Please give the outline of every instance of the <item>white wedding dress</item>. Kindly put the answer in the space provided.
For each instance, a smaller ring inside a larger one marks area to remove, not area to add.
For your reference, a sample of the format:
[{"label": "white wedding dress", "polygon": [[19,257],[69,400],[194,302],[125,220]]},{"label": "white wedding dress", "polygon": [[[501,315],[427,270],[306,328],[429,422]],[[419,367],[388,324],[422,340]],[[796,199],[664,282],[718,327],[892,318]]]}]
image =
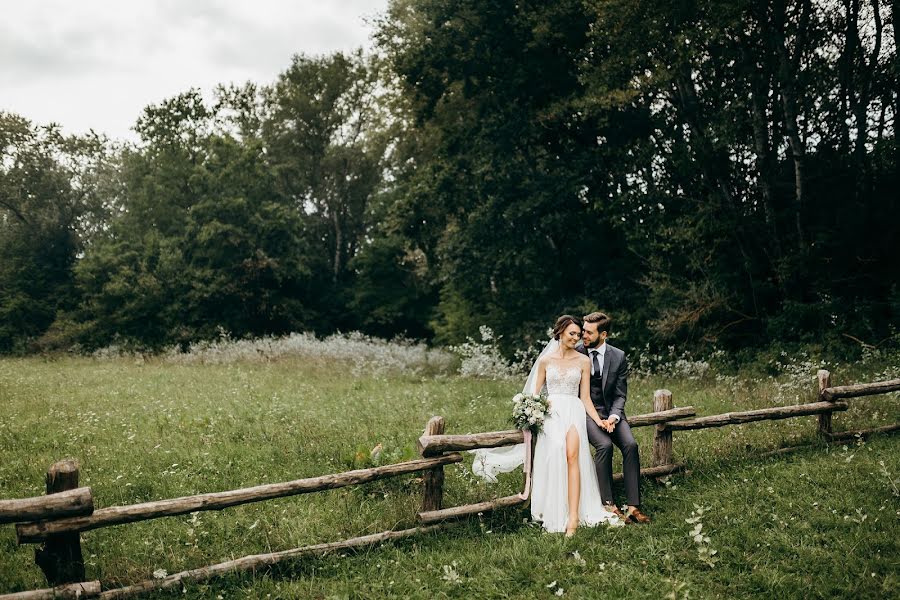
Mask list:
[{"label": "white wedding dress", "polygon": [[550,411],[537,438],[533,459],[531,514],[533,519],[542,523],[544,529],[551,532],[564,532],[568,521],[568,475],[566,453],[566,434],[573,426],[579,437],[579,451],[578,462],[580,478],[579,522],[581,526],[592,526],[602,523],[617,525],[622,524],[615,515],[605,510],[601,499],[596,473],[589,446],[586,428],[586,411],[579,397],[581,370],[577,365],[561,366],[548,361],[546,368],[546,380]]},{"label": "white wedding dress", "polygon": [[[623,524],[615,515],[605,510],[600,495],[598,482],[586,432],[586,411],[579,397],[581,370],[577,365],[558,366],[549,360],[546,369],[546,386],[551,409],[538,436],[531,465],[526,460],[525,445],[480,449],[471,451],[475,456],[472,467],[474,473],[488,482],[497,482],[497,474],[514,471],[520,465],[532,466],[530,479],[526,476],[525,490],[522,494],[523,498],[531,494],[531,512],[533,520],[541,522],[545,530],[552,532],[564,532],[568,521],[568,477],[565,438],[570,427],[574,427],[579,437],[579,464],[580,482],[579,525],[591,526],[606,522],[615,527]],[[546,360],[559,349],[559,341],[551,339],[533,366],[522,391],[526,394],[537,394],[536,383],[539,364],[542,359]]]}]

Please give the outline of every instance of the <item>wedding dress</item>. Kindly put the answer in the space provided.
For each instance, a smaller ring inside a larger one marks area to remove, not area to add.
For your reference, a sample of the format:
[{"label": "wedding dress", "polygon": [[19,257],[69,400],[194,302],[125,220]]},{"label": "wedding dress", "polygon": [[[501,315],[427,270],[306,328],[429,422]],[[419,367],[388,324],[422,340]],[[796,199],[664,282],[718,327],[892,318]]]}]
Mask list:
[{"label": "wedding dress", "polygon": [[576,365],[559,365],[549,361],[546,367],[546,379],[551,409],[537,438],[533,460],[531,513],[534,520],[542,522],[544,529],[553,532],[565,532],[568,519],[568,475],[566,453],[566,434],[573,427],[579,438],[578,466],[580,477],[579,525],[593,526],[605,522],[618,525],[619,519],[603,507],[597,477],[589,446],[586,427],[586,412],[579,395],[581,368]]},{"label": "wedding dress", "polygon": [[[537,439],[532,460],[531,495],[531,512],[533,520],[541,522],[544,529],[551,532],[564,532],[568,521],[568,478],[565,437],[571,426],[579,435],[579,456],[578,461],[580,478],[579,525],[593,526],[604,522],[618,526],[622,522],[603,507],[593,461],[590,452],[586,429],[586,414],[583,403],[579,398],[581,371],[577,365],[558,366],[550,361],[545,368],[548,397],[551,408]],[[510,447],[474,450],[473,472],[487,481],[496,482],[497,473],[512,471],[525,462],[525,444]],[[523,390],[525,394],[535,394],[538,361],[546,359],[560,347],[556,340],[551,340],[533,366]],[[529,493],[527,477],[525,495]]]}]

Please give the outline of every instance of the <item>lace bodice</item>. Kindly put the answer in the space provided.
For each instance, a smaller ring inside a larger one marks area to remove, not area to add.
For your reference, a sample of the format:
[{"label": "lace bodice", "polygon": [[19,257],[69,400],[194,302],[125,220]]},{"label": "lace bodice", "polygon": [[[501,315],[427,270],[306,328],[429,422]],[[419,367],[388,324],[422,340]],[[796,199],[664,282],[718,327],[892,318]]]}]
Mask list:
[{"label": "lace bodice", "polygon": [[561,394],[578,396],[580,391],[581,371],[580,367],[576,365],[564,366],[551,363],[546,366],[546,376],[547,390],[550,395]]}]

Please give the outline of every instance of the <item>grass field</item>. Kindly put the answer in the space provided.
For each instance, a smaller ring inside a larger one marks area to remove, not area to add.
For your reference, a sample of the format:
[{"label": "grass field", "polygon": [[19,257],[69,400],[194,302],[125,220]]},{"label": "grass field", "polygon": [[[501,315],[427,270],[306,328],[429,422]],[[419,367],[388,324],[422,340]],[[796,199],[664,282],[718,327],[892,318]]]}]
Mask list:
[{"label": "grass field", "polygon": [[[581,529],[571,541],[524,523],[525,510],[509,510],[455,526],[450,530],[351,554],[299,560],[270,571],[228,577],[155,596],[162,598],[536,598],[561,596],[575,598],[880,598],[897,596],[900,585],[900,436],[890,435],[841,446],[815,443],[815,416],[675,434],[675,458],[686,463],[691,473],[672,477],[664,484],[643,482],[644,506],[655,522],[648,527]],[[520,384],[515,380],[495,381],[436,374],[360,373],[339,361],[295,359],[227,364],[174,364],[158,359],[0,359],[0,499],[42,494],[44,475],[51,462],[72,456],[81,462],[81,484],[92,486],[98,508],[295,479],[371,465],[369,450],[382,443],[381,464],[415,458],[415,440],[431,415],[444,415],[448,434],[507,428],[508,400]],[[420,480],[411,475],[361,486],[91,531],[81,535],[89,579],[100,579],[107,588],[239,557],[413,525],[421,496]],[[628,406],[630,414],[650,412],[654,389],[672,389],[676,406],[694,405],[701,415],[814,400],[814,371],[795,371],[776,378],[748,375],[632,378]],[[12,525],[0,527],[0,594],[45,586],[31,547],[17,547]],[[521,485],[521,473],[508,474],[497,486],[475,481],[465,466],[447,467],[445,506],[515,493]],[[900,397],[895,394],[851,401],[851,410],[834,414],[835,431],[900,422]],[[833,366],[836,384],[897,376],[898,366],[889,362]],[[817,445],[788,455],[760,459],[762,451],[805,443]],[[651,428],[636,429],[644,464],[649,464]],[[695,542],[690,533],[699,521],[709,541]]]}]

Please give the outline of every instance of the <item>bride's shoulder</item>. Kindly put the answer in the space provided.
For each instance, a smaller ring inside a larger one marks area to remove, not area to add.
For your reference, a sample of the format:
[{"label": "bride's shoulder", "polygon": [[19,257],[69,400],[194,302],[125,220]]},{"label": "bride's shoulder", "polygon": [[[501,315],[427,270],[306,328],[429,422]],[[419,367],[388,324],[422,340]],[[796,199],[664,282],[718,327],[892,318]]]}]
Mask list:
[{"label": "bride's shoulder", "polygon": [[578,362],[578,364],[583,365],[590,365],[590,360],[587,355],[579,353],[578,354],[576,359]]}]

